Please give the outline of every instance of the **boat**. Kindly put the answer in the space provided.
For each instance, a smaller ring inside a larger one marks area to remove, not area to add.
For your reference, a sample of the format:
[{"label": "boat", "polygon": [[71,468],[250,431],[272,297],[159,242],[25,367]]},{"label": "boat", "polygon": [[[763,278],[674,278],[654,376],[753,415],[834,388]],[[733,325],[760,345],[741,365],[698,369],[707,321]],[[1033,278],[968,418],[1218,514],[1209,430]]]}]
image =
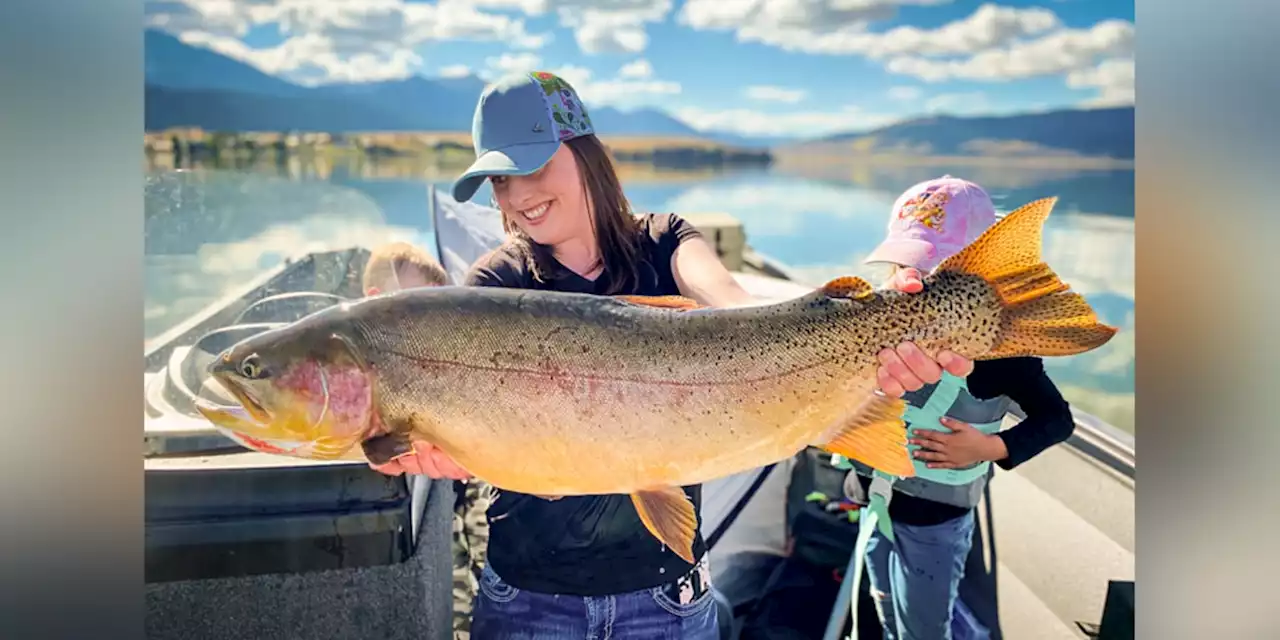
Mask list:
[{"label": "boat", "polygon": [[[452,603],[450,527],[456,497],[452,481],[383,476],[361,463],[308,461],[253,452],[215,430],[193,410],[194,397],[225,401],[209,383],[203,367],[223,349],[240,339],[360,295],[358,282],[370,248],[358,246],[307,253],[268,269],[147,343],[144,353],[147,637],[152,638],[450,638]],[[1133,437],[1079,411],[1073,439],[1012,472],[997,474],[979,508],[980,522],[961,593],[973,616],[997,638],[1077,638],[1097,632],[1105,603],[1134,578],[1133,492],[1136,463]],[[703,521],[722,618],[735,620],[723,629],[726,640],[737,636],[788,557],[790,528],[795,522],[792,480],[816,458],[806,451],[794,458],[705,484]],[[436,237],[436,255],[456,283],[474,260],[502,240],[502,227],[496,211],[429,189],[427,205]],[[760,301],[780,300],[806,294],[812,287],[788,280],[786,268],[755,254],[734,277]],[[860,606],[862,637],[868,637],[866,581],[852,601],[833,597],[821,622],[838,633],[853,606]]]}]

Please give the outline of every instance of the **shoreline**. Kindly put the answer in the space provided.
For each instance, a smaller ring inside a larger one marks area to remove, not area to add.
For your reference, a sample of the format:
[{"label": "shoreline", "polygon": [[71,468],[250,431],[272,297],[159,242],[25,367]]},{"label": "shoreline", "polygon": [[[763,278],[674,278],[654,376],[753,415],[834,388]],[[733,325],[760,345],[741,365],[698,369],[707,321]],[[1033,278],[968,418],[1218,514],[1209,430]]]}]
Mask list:
[{"label": "shoreline", "polygon": [[[820,167],[826,169],[853,168],[862,165],[914,167],[942,166],[991,167],[1017,166],[1028,169],[1091,170],[1132,170],[1136,167],[1135,159],[1089,156],[1065,152],[952,155],[863,152],[856,149],[808,148],[785,145],[769,148],[756,148],[723,143],[706,138],[690,136],[601,135],[602,140],[618,164],[645,165],[664,169],[751,168],[789,168]],[[284,160],[298,156],[355,154],[372,160],[393,159],[469,163],[472,157],[471,134],[467,132],[433,131],[388,131],[333,133],[319,132],[216,132],[193,128],[175,128],[162,131],[145,131],[143,143],[145,154],[204,157],[274,154]]]},{"label": "shoreline", "polygon": [[1063,155],[931,155],[836,153],[812,153],[801,151],[782,151],[774,150],[774,165],[779,168],[791,168],[818,165],[835,168],[853,167],[861,165],[918,167],[941,166],[974,166],[1001,167],[1013,165],[1028,169],[1101,170],[1131,170],[1135,168],[1135,160],[1095,156]]}]

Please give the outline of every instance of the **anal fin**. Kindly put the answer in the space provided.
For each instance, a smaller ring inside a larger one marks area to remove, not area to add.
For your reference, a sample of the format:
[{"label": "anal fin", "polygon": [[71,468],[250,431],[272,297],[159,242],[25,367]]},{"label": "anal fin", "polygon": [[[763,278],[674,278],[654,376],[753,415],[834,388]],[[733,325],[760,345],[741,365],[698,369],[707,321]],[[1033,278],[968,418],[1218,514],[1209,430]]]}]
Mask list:
[{"label": "anal fin", "polygon": [[687,297],[676,295],[654,296],[632,295],[619,295],[615,298],[633,305],[680,310],[690,310],[699,308],[703,306],[695,300]]},{"label": "anal fin", "polygon": [[819,446],[826,451],[840,455],[891,475],[903,477],[915,476],[914,467],[907,444],[906,425],[902,417],[907,404],[901,399],[877,394],[868,399],[828,442]]},{"label": "anal fin", "polygon": [[659,540],[674,551],[677,555],[690,564],[694,563],[692,548],[698,524],[696,514],[692,503],[684,492],[678,487],[667,487],[636,492],[631,495],[635,507],[645,527]]}]

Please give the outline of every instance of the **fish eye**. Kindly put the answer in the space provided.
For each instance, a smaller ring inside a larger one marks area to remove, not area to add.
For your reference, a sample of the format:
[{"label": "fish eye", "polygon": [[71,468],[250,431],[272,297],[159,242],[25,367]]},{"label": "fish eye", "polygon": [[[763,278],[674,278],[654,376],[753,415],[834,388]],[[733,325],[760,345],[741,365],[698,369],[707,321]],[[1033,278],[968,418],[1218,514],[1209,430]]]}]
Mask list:
[{"label": "fish eye", "polygon": [[255,354],[251,354],[243,359],[239,366],[239,373],[244,377],[250,379],[255,379],[262,375],[263,369],[261,365],[259,357]]}]

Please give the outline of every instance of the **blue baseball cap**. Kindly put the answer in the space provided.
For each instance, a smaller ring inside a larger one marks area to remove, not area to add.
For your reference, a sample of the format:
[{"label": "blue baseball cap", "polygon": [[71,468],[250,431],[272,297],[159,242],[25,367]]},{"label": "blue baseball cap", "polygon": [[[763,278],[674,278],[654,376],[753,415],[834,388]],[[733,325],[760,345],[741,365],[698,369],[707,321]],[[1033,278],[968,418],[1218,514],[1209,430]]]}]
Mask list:
[{"label": "blue baseball cap", "polygon": [[474,116],[472,134],[476,160],[453,184],[453,198],[460,202],[470,200],[488,177],[496,175],[530,175],[544,166],[558,150],[562,141],[595,133],[590,119],[575,90],[562,78],[548,72],[536,71],[506,76],[488,87],[481,95]]}]

